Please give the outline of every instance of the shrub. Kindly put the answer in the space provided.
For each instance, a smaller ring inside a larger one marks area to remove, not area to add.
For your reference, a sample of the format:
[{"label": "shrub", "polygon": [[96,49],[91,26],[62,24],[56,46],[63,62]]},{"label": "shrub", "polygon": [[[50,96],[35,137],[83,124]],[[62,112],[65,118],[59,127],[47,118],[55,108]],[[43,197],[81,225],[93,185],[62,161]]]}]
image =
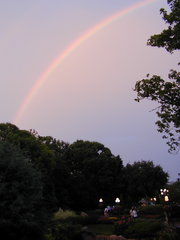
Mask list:
[{"label": "shrub", "polygon": [[162,231],[164,232],[160,232],[158,238],[158,240],[179,240],[180,238],[180,236],[174,231]]},{"label": "shrub", "polygon": [[178,205],[172,205],[171,210],[171,217],[174,218],[178,218],[180,215],[180,206]]},{"label": "shrub", "polygon": [[68,210],[64,211],[59,211],[54,214],[53,219],[52,221],[57,223],[64,222],[70,222],[74,224],[78,224],[85,225],[94,224],[98,222],[98,220],[99,216],[95,214],[93,215],[83,216],[77,215],[75,212]]},{"label": "shrub", "polygon": [[95,215],[93,214],[99,215],[103,215],[104,213],[104,208],[102,209],[95,209],[97,210],[87,212],[88,214],[89,215],[93,215],[91,214]]},{"label": "shrub", "polygon": [[68,210],[64,210],[66,211],[58,211],[54,214],[53,219],[54,220],[62,220],[72,217],[76,217],[77,215],[74,211]]},{"label": "shrub", "polygon": [[158,220],[137,220],[128,226],[128,227],[124,232],[124,236],[129,237],[141,238],[146,237],[150,237],[155,236],[157,232],[161,230],[163,226],[162,222]]},{"label": "shrub", "polygon": [[138,209],[140,210],[138,211],[140,215],[159,215],[163,216],[163,209],[162,205],[147,205],[149,206],[144,206]]},{"label": "shrub", "polygon": [[128,228],[132,222],[132,219],[128,216],[122,216],[120,220],[116,222],[115,221],[114,228],[114,233],[117,235],[122,235]]},{"label": "shrub", "polygon": [[67,222],[64,223],[62,222],[55,225],[48,229],[48,232],[45,237],[46,239],[47,240],[73,240],[74,236],[80,232],[81,230],[81,226],[79,225],[72,224],[71,222],[67,223]]},{"label": "shrub", "polygon": [[80,215],[79,222],[80,223],[83,225],[95,224],[99,222],[98,221],[99,216],[95,215],[90,215],[92,216],[82,217]]},{"label": "shrub", "polygon": [[15,239],[32,240],[30,239],[37,240],[41,240],[43,237],[43,233],[41,228],[38,224],[34,223],[20,223],[18,224],[6,221],[0,221],[0,228],[1,238],[3,239],[10,240]]}]

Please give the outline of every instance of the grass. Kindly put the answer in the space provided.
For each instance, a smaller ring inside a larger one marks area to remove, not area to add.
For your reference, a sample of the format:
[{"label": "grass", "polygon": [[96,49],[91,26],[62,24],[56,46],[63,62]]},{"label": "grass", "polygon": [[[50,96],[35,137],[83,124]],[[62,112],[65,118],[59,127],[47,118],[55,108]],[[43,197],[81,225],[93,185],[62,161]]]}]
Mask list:
[{"label": "grass", "polygon": [[114,230],[114,225],[112,224],[90,224],[92,225],[88,225],[88,230],[94,233],[94,234],[101,235],[112,235]]}]

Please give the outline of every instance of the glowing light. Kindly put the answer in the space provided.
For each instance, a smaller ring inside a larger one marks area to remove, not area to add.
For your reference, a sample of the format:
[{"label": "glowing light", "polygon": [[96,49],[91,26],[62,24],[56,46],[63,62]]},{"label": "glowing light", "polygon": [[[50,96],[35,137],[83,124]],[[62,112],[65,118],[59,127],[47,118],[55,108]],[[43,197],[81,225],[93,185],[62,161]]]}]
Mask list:
[{"label": "glowing light", "polygon": [[165,202],[168,202],[169,201],[169,197],[167,196],[165,196],[164,199]]},{"label": "glowing light", "polygon": [[118,198],[116,198],[115,201],[115,203],[120,203],[120,199]]}]

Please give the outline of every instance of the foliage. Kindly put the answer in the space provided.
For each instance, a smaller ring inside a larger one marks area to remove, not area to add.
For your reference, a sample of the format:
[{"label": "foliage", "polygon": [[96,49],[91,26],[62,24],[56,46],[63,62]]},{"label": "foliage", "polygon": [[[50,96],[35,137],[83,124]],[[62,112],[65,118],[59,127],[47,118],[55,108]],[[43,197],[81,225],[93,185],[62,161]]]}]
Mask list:
[{"label": "foliage", "polygon": [[31,222],[25,223],[27,222],[17,224],[9,221],[0,221],[0,230],[1,238],[5,240],[12,240],[16,239],[21,240],[44,240],[43,231],[44,230],[41,226],[36,223]]},{"label": "foliage", "polygon": [[176,218],[175,219],[177,218],[178,219],[180,215],[180,205],[178,204],[172,204],[170,209],[169,210],[170,215],[169,213],[170,217],[168,218],[174,218],[172,219]]},{"label": "foliage", "polygon": [[[169,152],[178,151],[179,146],[180,142],[180,72],[174,71],[176,70],[171,70],[168,76],[169,80],[170,81],[166,81],[159,76],[154,75],[150,78],[148,73],[147,78],[136,82],[134,90],[137,92],[137,97],[135,100],[139,102],[143,99],[147,99],[153,101],[157,101],[158,105],[156,113],[159,119],[156,123],[158,127],[158,131],[163,134],[163,138],[167,139],[167,143],[169,147]],[[168,29],[163,30],[163,32],[159,34],[153,35],[148,41],[148,45],[160,47],[164,47],[168,51],[172,53],[175,50],[180,50],[180,0],[167,0],[171,11],[169,15],[165,9],[161,9],[160,11],[163,16],[164,21],[169,25]]]},{"label": "foliage", "polygon": [[[114,228],[113,224],[107,224],[109,225],[105,224],[90,224],[92,225],[88,225],[89,232],[90,231],[94,233],[94,234],[101,235],[107,235],[105,236],[109,235],[112,235]],[[100,239],[99,237],[96,239]]]},{"label": "foliage", "polygon": [[64,222],[66,223],[60,222],[62,223],[59,223],[50,227],[46,235],[46,239],[49,240],[73,240],[75,235],[81,231],[81,227],[82,226],[73,224],[70,222]]},{"label": "foliage", "polygon": [[77,215],[74,211],[68,210],[64,210],[66,211],[58,211],[54,213],[53,219],[56,220],[63,220],[63,221],[68,218],[77,216]]},{"label": "foliage", "polygon": [[69,144],[63,141],[58,140],[50,136],[43,137],[38,135],[38,137],[37,135],[39,141],[43,144],[44,144],[53,152],[55,157],[56,157],[56,161],[57,160],[62,157],[64,156],[64,152],[68,150]]},{"label": "foliage", "polygon": [[161,221],[157,220],[136,220],[128,226],[128,227],[123,233],[124,236],[130,238],[138,238],[151,237],[156,235],[158,231],[160,231],[163,227],[163,225]]},{"label": "foliage", "polygon": [[163,231],[158,234],[158,240],[179,240],[179,236],[180,237],[178,233],[173,230],[169,231],[165,230],[167,231]]},{"label": "foliage", "polygon": [[56,212],[52,220],[53,225],[54,224],[63,223],[70,223],[76,225],[86,226],[92,224],[98,224],[100,223],[97,215],[93,214],[95,215],[85,216],[77,215],[76,213],[72,211],[67,210],[61,213]]},{"label": "foliage", "polygon": [[152,36],[151,37],[148,41],[148,45],[160,47],[164,47],[167,51],[172,52],[175,50],[180,49],[180,5],[180,1],[178,0],[167,0],[168,3],[170,8],[171,12],[168,14],[166,10],[162,8],[161,10],[160,8],[160,12],[163,16],[163,20],[169,25],[167,29],[163,30],[160,34],[156,34]]},{"label": "foliage", "polygon": [[140,216],[148,214],[157,215],[163,215],[164,213],[163,214],[163,209],[162,205],[146,205],[148,206],[143,206],[138,209],[139,211]]},{"label": "foliage", "polygon": [[29,231],[30,232],[35,235],[40,234],[42,225],[45,223],[45,217],[44,210],[41,205],[42,201],[42,190],[41,177],[39,173],[32,166],[29,159],[25,158],[19,150],[14,146],[7,142],[0,141],[0,200],[0,227],[1,233],[5,235],[9,239],[18,237],[18,239],[24,239],[28,239],[28,235],[26,238],[25,237]]},{"label": "foliage", "polygon": [[169,185],[168,187],[169,189],[169,197],[171,201],[172,202],[176,203],[180,203],[180,181],[178,181],[174,183]]},{"label": "foliage", "polygon": [[123,179],[125,188],[123,192],[123,197],[126,204],[128,204],[127,203],[136,205],[140,199],[148,197],[153,197],[157,191],[164,186],[167,182],[168,178],[168,174],[165,172],[163,170],[160,166],[155,166],[153,162],[151,161],[138,161],[140,162],[136,162],[133,164],[127,164],[125,168],[124,166]]},{"label": "foliage", "polygon": [[112,201],[119,191],[120,181],[118,181],[118,176],[120,175],[122,167],[122,161],[119,156],[114,156],[109,149],[105,147],[101,144],[96,142],[82,141],[78,141],[70,145],[62,141],[57,140],[49,136],[45,137],[40,137],[35,130],[25,131],[27,130],[21,130],[13,124],[7,123],[2,123],[0,126],[0,137],[1,141],[8,141],[19,149],[27,159],[31,159],[31,162],[34,168],[41,172],[43,187],[43,205],[51,212],[58,209],[58,207],[78,209],[80,210],[93,208],[97,207],[99,197],[101,196],[108,201]]},{"label": "foliage", "polygon": [[114,204],[115,198],[120,196],[122,203],[132,204],[131,199],[136,202],[143,197],[153,195],[155,190],[165,184],[167,180],[167,174],[163,172],[160,166],[155,167],[152,162],[147,163],[143,162],[132,165],[123,166],[121,158],[112,154],[110,150],[100,143],[79,140],[71,144],[66,143],[55,139],[49,136],[45,137],[38,136],[37,132],[32,130],[28,131],[18,129],[15,125],[8,123],[4,124],[0,124],[0,138],[2,142],[8,141],[19,149],[27,159],[30,159],[32,167],[41,173],[43,201],[40,203],[50,212],[55,211],[60,207],[66,209],[82,210],[93,209],[97,207],[99,198],[102,197],[104,201],[103,204]]},{"label": "foliage", "polygon": [[150,78],[144,79],[140,81],[137,81],[135,87],[135,91],[137,91],[137,96],[136,101],[140,102],[139,101],[145,98],[158,103],[158,107],[156,109],[156,113],[159,119],[156,123],[158,127],[158,131],[163,134],[163,138],[167,139],[167,143],[169,147],[169,151],[174,151],[178,148],[180,139],[179,132],[180,134],[180,72],[178,72],[171,70],[169,77],[173,81],[169,82],[164,80],[159,76],[155,75]]},{"label": "foliage", "polygon": [[120,175],[122,167],[122,161],[119,156],[114,156],[109,149],[105,147],[101,144],[97,142],[92,142],[79,140],[70,145],[65,155],[65,162],[68,170],[69,176],[68,182],[69,196],[69,206],[74,209],[88,209],[97,207],[98,201],[100,197],[109,202],[111,202],[117,195],[119,191],[118,186],[119,182],[117,177]]},{"label": "foliage", "polygon": [[54,189],[54,193],[57,201],[57,206],[64,207],[62,208],[67,208],[70,206],[69,203],[69,189],[70,185],[69,181],[70,177],[70,174],[68,170],[67,163],[65,155],[68,150],[69,146],[69,144],[63,141],[58,140],[50,136],[44,136],[46,137],[38,136],[37,135],[39,142],[40,140],[41,144],[45,145],[50,149],[53,154],[54,166],[52,171],[52,175],[51,180],[53,184]]},{"label": "foliage", "polygon": [[128,215],[128,216],[122,216],[120,220],[114,223],[114,233],[117,235],[122,235],[129,227],[132,223],[133,219]]},{"label": "foliage", "polygon": [[41,172],[41,178],[43,185],[43,200],[44,198],[43,204],[47,210],[52,211],[56,205],[56,201],[54,193],[54,189],[52,179],[53,172],[55,165],[55,160],[53,152],[48,148],[48,146],[38,140],[37,136],[38,135],[31,131],[21,130],[19,128],[12,124],[8,123],[1,123],[0,126],[0,139],[3,143],[4,142],[8,141],[9,142],[21,151],[25,157],[25,158],[30,159],[32,166],[40,172]]},{"label": "foliage", "polygon": [[[76,235],[80,235],[82,226],[89,224],[90,222],[92,223],[92,219],[87,216],[86,217],[78,215],[73,211],[69,210],[64,210],[66,211],[59,211],[55,213],[50,224],[48,231],[46,235],[46,239],[49,240],[57,240],[59,239],[64,240],[69,239],[67,240],[75,239]],[[96,222],[94,221],[93,221],[94,224]]]}]

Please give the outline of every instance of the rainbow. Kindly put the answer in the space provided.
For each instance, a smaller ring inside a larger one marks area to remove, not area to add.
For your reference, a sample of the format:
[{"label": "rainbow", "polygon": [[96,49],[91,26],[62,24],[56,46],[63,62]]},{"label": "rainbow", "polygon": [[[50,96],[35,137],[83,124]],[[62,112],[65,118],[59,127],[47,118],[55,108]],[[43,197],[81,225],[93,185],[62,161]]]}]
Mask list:
[{"label": "rainbow", "polygon": [[20,121],[22,118],[35,95],[36,95],[42,86],[48,79],[48,78],[63,61],[84,42],[98,32],[119,19],[128,14],[129,14],[135,10],[140,8],[157,1],[157,0],[142,0],[124,9],[119,11],[87,30],[64,49],[49,65],[45,70],[39,77],[35,82],[31,89],[29,91],[22,103],[18,109],[12,122],[17,125]]}]

